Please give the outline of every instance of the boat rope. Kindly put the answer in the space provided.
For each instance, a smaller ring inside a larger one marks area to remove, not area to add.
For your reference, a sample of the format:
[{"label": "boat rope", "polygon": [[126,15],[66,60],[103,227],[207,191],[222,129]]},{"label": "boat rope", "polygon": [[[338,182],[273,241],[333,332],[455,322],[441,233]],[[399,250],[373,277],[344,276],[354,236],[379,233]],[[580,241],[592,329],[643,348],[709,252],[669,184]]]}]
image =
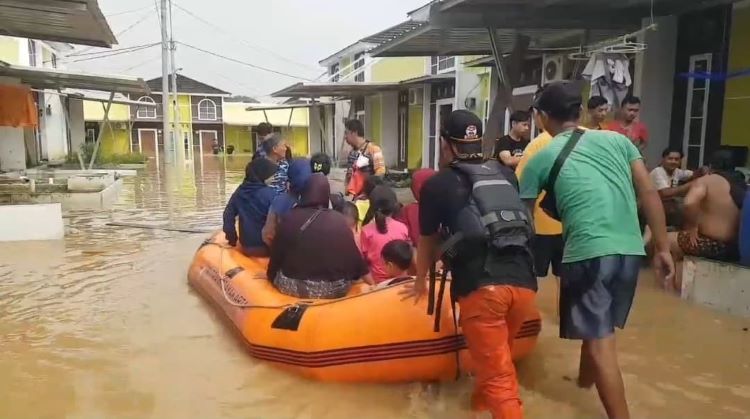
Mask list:
[{"label": "boat rope", "polygon": [[[295,303],[282,304],[278,305],[261,305],[238,302],[229,295],[226,286],[227,282],[231,286],[231,279],[228,275],[213,271],[218,276],[223,295],[226,301],[231,305],[238,308],[247,309],[285,309],[297,306],[304,305],[309,308],[325,306],[356,298],[360,298],[369,295],[385,291],[409,283],[413,283],[415,280],[400,281],[394,284],[370,290],[363,293],[325,301],[301,300]],[[221,248],[219,266],[223,267],[224,252],[230,250],[234,250],[234,247],[217,243],[208,240],[202,245],[212,245]],[[257,276],[254,278],[266,280],[265,275],[261,276]]]}]

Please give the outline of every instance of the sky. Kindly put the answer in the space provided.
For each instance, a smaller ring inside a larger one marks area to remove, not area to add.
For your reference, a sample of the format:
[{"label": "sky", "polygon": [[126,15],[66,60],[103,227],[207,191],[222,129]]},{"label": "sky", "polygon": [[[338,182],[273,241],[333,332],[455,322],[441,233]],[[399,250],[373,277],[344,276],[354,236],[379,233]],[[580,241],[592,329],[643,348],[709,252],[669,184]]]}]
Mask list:
[{"label": "sky", "polygon": [[[322,59],[366,36],[373,34],[404,21],[408,12],[425,4],[429,0],[174,0],[173,21],[175,40],[204,50],[287,74],[283,75],[256,69],[178,45],[176,61],[181,74],[230,92],[235,95],[248,95],[266,102],[272,101],[270,93],[300,81],[316,79],[326,70],[317,63]],[[159,19],[155,8],[158,0],[97,0],[119,43],[114,50],[156,43],[160,41]],[[161,75],[161,51],[159,45],[91,61],[95,55],[83,55],[64,58],[66,68],[99,73],[129,75],[150,79]],[[75,54],[88,54],[105,50],[97,48],[77,47]]]}]

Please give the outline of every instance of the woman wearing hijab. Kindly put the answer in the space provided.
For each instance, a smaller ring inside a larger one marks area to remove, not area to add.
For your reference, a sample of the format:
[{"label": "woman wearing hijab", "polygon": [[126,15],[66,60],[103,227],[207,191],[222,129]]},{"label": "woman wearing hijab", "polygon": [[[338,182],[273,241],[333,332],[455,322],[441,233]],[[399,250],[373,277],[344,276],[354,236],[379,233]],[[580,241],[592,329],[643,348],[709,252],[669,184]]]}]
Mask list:
[{"label": "woman wearing hijab", "polygon": [[279,291],[285,294],[300,298],[327,299],[341,298],[347,294],[352,283],[367,276],[368,269],[356,245],[350,229],[343,215],[328,208],[330,188],[327,178],[318,172],[310,178],[303,192],[299,204],[288,213],[279,227],[271,248],[271,257],[267,271],[268,277]]},{"label": "woman wearing hijab", "polygon": [[272,203],[263,231],[263,239],[266,245],[270,246],[274,239],[279,224],[284,216],[297,204],[304,189],[312,174],[312,170],[310,160],[306,159],[297,159],[290,162],[288,170],[289,190],[275,197]]},{"label": "woman wearing hijab", "polygon": [[277,165],[266,159],[257,159],[246,165],[246,175],[243,182],[232,195],[225,209],[223,217],[223,230],[230,245],[236,246],[238,238],[236,227],[236,218],[239,217],[239,239],[243,253],[249,256],[267,255],[268,251],[263,242],[261,235],[262,228],[265,224],[268,212],[276,193],[268,184],[278,169]]}]

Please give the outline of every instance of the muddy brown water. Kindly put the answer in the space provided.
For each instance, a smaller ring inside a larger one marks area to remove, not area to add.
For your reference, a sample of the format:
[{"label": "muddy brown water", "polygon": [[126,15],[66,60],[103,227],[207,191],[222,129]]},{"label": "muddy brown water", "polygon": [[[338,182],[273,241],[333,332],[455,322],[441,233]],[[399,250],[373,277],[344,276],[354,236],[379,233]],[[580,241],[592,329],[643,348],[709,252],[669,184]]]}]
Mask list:
[{"label": "muddy brown water", "polygon": [[[422,392],[420,385],[342,385],[308,382],[252,359],[223,321],[187,285],[185,273],[202,235],[105,226],[110,221],[164,224],[180,227],[203,228],[218,226],[225,201],[241,180],[245,160],[208,157],[183,172],[151,168],[127,179],[119,202],[112,210],[101,212],[72,212],[66,214],[66,238],[63,242],[0,243],[0,418],[451,418],[467,416],[471,384],[468,379],[444,384],[434,392]],[[633,417],[649,418],[750,417],[750,321],[692,306],[657,289],[648,273],[644,271],[628,328],[618,335],[620,360]],[[595,391],[578,390],[573,383],[577,366],[578,344],[557,339],[556,284],[550,280],[543,280],[538,299],[545,320],[537,351],[518,366],[527,417],[592,418],[603,417]]]}]

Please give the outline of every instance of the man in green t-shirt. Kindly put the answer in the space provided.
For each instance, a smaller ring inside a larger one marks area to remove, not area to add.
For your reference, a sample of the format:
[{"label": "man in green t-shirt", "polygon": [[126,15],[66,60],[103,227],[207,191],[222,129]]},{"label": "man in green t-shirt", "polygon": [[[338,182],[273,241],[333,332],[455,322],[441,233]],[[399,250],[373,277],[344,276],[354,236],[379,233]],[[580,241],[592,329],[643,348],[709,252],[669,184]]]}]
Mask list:
[{"label": "man in green t-shirt", "polygon": [[[656,242],[655,266],[667,279],[674,275],[674,265],[669,249],[664,214],[660,198],[652,183],[639,151],[626,136],[609,131],[588,130],[584,133],[562,166],[554,186],[557,208],[561,218],[565,243],[560,292],[560,338],[582,340],[578,385],[587,389],[595,383],[609,418],[629,418],[622,379],[616,356],[615,327],[624,328],[632,304],[644,249],[639,227],[636,199],[637,191]],[[558,156],[578,125],[582,100],[579,90],[574,84],[562,82],[549,85],[537,96],[534,105],[548,131],[555,137],[549,145],[530,159],[521,176],[521,196],[532,208],[541,191],[546,189],[550,172]]]}]

